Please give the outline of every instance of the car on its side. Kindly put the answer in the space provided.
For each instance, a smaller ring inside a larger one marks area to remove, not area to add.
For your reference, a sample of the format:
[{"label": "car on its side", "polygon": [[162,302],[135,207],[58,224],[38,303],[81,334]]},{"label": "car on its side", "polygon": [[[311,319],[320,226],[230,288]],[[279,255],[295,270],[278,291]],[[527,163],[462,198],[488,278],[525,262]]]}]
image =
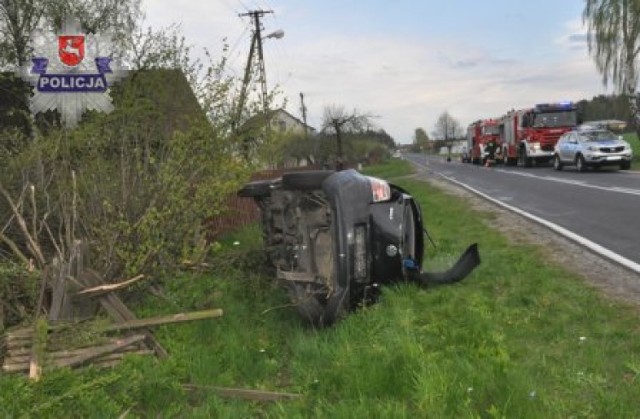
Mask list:
[{"label": "car on its side", "polygon": [[553,164],[554,169],[561,170],[567,165],[575,165],[578,171],[582,172],[591,167],[597,168],[605,166],[616,166],[623,170],[630,170],[633,153],[630,144],[609,130],[586,126],[570,131],[561,136],[554,149]]},{"label": "car on its side", "polygon": [[279,178],[250,182],[238,192],[239,196],[253,198],[260,209],[264,246],[270,263],[276,270],[276,277],[286,289],[299,315],[309,324],[315,326],[328,326],[358,306],[374,301],[381,285],[409,280],[422,285],[449,283],[464,279],[480,262],[476,245],[471,245],[454,266],[444,273],[421,272],[424,249],[424,227],[421,209],[415,199],[405,190],[382,179],[366,176],[351,169],[342,171],[306,171],[285,173]]}]

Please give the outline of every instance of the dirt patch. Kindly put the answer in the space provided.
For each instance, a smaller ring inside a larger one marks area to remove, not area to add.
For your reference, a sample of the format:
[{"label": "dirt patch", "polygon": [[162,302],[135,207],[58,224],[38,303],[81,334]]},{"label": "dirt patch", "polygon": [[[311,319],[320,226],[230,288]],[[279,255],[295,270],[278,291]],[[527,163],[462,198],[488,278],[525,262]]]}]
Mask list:
[{"label": "dirt patch", "polygon": [[[640,276],[565,238],[543,226],[511,212],[488,201],[444,179],[433,176],[423,169],[414,176],[425,181],[449,194],[463,198],[469,202],[472,208],[481,211],[495,213],[503,222],[499,223],[499,229],[511,242],[534,244],[543,246],[550,259],[554,262],[566,267],[583,278],[587,284],[599,290],[608,297],[640,306]],[[492,229],[497,226],[492,224]]]}]

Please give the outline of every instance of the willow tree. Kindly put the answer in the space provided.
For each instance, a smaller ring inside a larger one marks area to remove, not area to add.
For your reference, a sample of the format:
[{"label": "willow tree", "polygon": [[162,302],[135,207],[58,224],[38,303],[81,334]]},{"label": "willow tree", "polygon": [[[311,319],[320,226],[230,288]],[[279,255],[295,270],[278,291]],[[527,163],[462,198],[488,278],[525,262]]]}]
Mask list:
[{"label": "willow tree", "polygon": [[603,78],[605,87],[611,82],[617,91],[627,97],[636,131],[640,136],[640,111],[637,89],[639,67],[638,58],[640,51],[640,0],[586,0],[583,15],[583,21],[587,24],[589,52],[593,57],[597,67]]}]

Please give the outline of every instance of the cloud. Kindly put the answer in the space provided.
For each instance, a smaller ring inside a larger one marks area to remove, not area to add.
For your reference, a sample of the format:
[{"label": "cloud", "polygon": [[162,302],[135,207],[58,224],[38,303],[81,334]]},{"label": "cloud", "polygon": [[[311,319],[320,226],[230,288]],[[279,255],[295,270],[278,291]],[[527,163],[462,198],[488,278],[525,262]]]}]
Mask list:
[{"label": "cloud", "polygon": [[[451,43],[435,45],[400,38],[382,37],[343,38],[335,34],[332,38],[319,39],[311,43],[297,46],[290,53],[291,60],[282,64],[291,69],[292,75],[284,89],[294,97],[299,90],[305,92],[312,124],[319,125],[323,105],[336,104],[380,115],[378,123],[398,141],[409,142],[416,127],[424,127],[429,133],[439,114],[447,110],[464,125],[479,118],[500,116],[512,108],[529,107],[536,103],[567,99],[578,100],[602,90],[595,68],[586,54],[568,49],[559,54],[538,55],[531,60],[526,57],[508,58],[496,57],[480,46]],[[298,109],[297,102],[292,102],[292,110]],[[468,55],[463,51],[477,51]]]},{"label": "cloud", "polygon": [[[399,142],[410,142],[416,127],[423,127],[430,133],[439,115],[446,110],[464,125],[479,118],[500,116],[512,108],[530,107],[536,103],[567,99],[578,100],[604,92],[599,76],[588,54],[585,31],[579,18],[569,21],[563,26],[561,35],[548,45],[536,45],[533,51],[521,51],[519,47],[508,46],[498,50],[471,37],[430,38],[427,34],[420,37],[410,35],[365,33],[344,35],[337,31],[314,33],[309,25],[289,23],[285,12],[278,15],[285,18],[282,25],[274,18],[264,19],[265,28],[272,29],[283,27],[287,33],[282,40],[269,40],[264,43],[268,88],[279,86],[287,99],[287,108],[293,115],[299,115],[300,104],[299,93],[304,92],[310,125],[320,127],[324,106],[334,104],[381,116],[375,121]],[[153,8],[155,22],[181,21],[188,40],[199,46],[208,46],[215,54],[217,42],[225,36],[235,48],[231,59],[231,73],[238,75],[243,73],[250,41],[250,21],[237,17],[237,10],[229,9],[229,2],[187,3],[178,9],[172,4],[157,0]],[[297,8],[296,22],[300,19],[303,8]]]}]

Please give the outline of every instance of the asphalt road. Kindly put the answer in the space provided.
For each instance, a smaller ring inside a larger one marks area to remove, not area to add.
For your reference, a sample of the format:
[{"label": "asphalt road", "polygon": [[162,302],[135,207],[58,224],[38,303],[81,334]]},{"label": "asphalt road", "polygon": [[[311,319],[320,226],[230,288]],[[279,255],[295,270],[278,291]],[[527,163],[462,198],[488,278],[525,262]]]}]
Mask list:
[{"label": "asphalt road", "polygon": [[442,174],[465,184],[498,200],[556,224],[637,263],[640,263],[640,172],[605,169],[580,173],[569,167],[557,172],[550,167],[539,167],[527,168],[498,166],[490,168],[455,161],[447,162],[442,157],[408,154],[405,158],[420,166],[426,166],[431,173],[438,175]]}]

